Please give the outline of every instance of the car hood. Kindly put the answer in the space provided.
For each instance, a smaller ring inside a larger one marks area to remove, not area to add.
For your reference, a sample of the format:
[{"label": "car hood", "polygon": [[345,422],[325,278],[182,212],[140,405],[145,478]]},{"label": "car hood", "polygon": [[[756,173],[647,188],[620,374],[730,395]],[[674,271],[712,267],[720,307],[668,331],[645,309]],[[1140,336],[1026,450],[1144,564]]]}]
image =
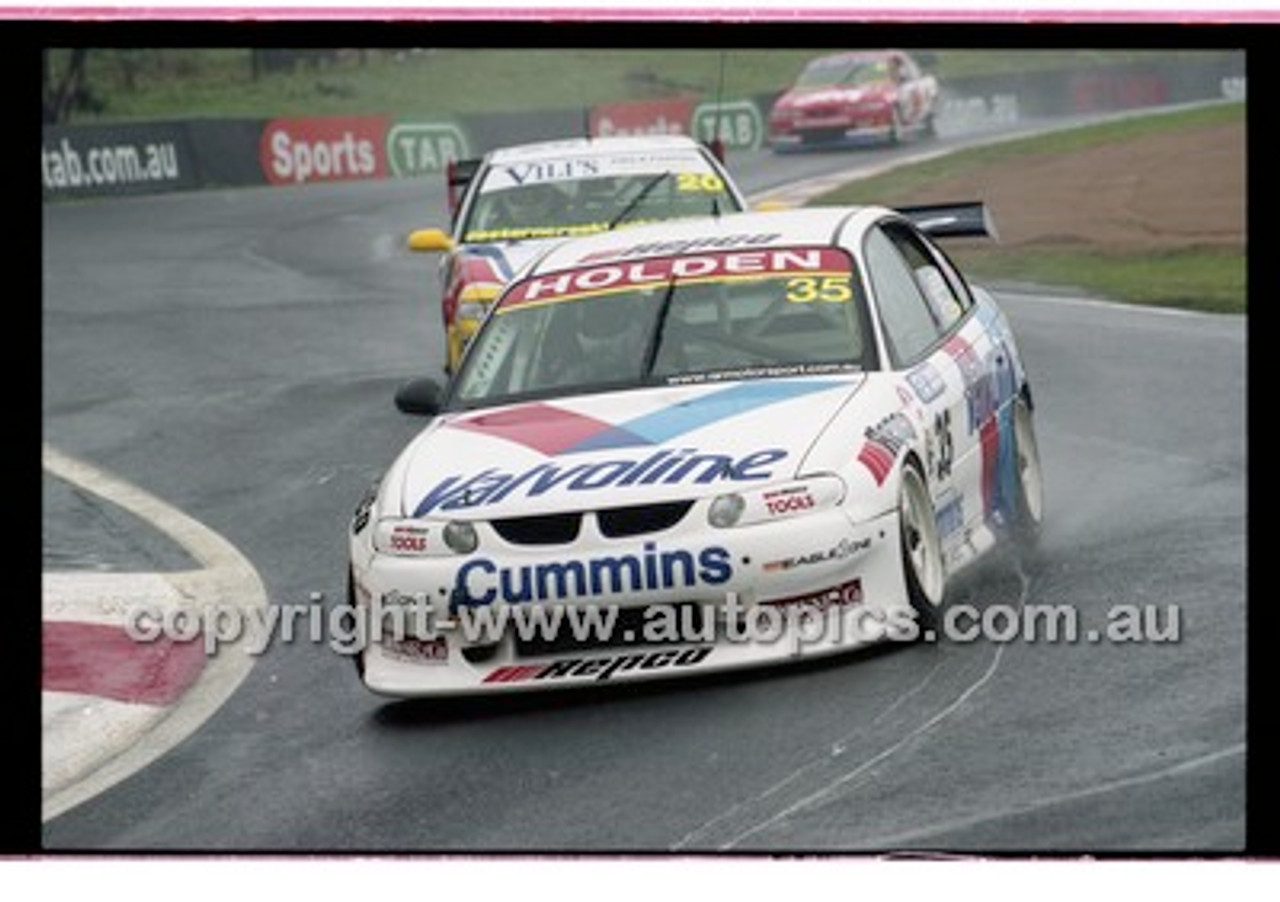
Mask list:
[{"label": "car hood", "polygon": [[398,497],[401,516],[485,519],[701,498],[795,477],[809,449],[866,379],[862,374],[847,373],[632,390],[570,397],[440,416],[409,445],[389,475],[389,503]]}]

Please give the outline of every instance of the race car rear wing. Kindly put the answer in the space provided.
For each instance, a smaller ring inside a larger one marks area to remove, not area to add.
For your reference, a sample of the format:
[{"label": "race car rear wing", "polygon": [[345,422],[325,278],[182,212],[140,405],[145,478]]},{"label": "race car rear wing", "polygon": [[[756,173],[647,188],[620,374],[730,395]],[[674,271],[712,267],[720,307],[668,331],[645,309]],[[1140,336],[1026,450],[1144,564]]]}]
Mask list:
[{"label": "race car rear wing", "polygon": [[454,215],[456,211],[467,186],[474,177],[480,166],[482,160],[477,158],[464,160],[449,159],[446,166],[447,199],[450,216]]},{"label": "race car rear wing", "polygon": [[995,225],[985,204],[979,201],[945,204],[905,206],[894,208],[925,234],[933,238],[976,237],[987,237],[998,241]]}]

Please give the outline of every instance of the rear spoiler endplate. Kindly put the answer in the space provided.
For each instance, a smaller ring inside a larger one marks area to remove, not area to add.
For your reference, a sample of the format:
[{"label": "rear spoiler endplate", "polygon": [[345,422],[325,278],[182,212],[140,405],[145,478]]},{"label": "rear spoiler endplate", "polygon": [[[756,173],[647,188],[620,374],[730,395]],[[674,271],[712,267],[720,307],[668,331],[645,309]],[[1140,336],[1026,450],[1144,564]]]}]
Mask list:
[{"label": "rear spoiler endplate", "polygon": [[450,159],[446,166],[447,199],[450,215],[455,214],[467,186],[474,177],[481,165],[482,158],[459,160]]},{"label": "rear spoiler endplate", "polygon": [[988,237],[998,241],[998,235],[989,210],[982,201],[895,207],[897,212],[906,218],[921,231],[932,238]]}]

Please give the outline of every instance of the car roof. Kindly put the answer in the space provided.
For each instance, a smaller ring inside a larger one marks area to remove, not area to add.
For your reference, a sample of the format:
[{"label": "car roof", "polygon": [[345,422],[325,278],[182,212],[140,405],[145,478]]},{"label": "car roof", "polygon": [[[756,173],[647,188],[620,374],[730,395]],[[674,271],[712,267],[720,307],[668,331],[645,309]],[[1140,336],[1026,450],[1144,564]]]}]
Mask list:
[{"label": "car roof", "polygon": [[537,262],[527,275],[559,271],[593,263],[735,249],[756,250],[772,247],[807,246],[825,246],[852,241],[872,222],[891,211],[879,206],[842,206],[730,213],[717,217],[701,217],[625,227],[609,232],[586,236],[557,245]]},{"label": "car roof", "polygon": [[583,137],[535,142],[498,148],[489,152],[487,159],[492,165],[571,154],[576,155],[625,153],[629,152],[662,150],[701,151],[701,145],[688,135],[646,135],[642,136],[621,136]]},{"label": "car roof", "polygon": [[828,62],[866,60],[880,60],[892,56],[902,55],[901,51],[885,49],[886,50],[869,50],[849,51],[825,55],[813,58],[810,62]]}]

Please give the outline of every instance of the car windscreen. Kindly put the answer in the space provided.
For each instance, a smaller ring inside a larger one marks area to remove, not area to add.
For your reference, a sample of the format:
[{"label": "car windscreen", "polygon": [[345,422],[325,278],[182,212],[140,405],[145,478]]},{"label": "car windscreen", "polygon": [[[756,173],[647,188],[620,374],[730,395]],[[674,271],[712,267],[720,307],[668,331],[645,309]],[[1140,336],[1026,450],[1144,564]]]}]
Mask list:
[{"label": "car windscreen", "polygon": [[532,277],[511,285],[472,344],[452,390],[452,405],[470,407],[531,397],[573,394],[630,387],[871,369],[876,365],[864,291],[850,255],[832,247],[793,247],[746,251],[730,251],[599,264]]},{"label": "car windscreen", "polygon": [[796,87],[809,87],[839,85],[854,85],[871,84],[888,80],[890,72],[887,62],[883,60],[851,60],[847,58],[830,58],[812,61],[802,72],[796,82]]},{"label": "car windscreen", "polygon": [[607,231],[625,225],[684,217],[724,214],[740,210],[740,205],[722,177],[704,161],[693,157],[676,168],[630,172],[586,177],[517,180],[509,175],[491,172],[479,189],[460,232],[463,243],[472,243],[571,236]]}]

